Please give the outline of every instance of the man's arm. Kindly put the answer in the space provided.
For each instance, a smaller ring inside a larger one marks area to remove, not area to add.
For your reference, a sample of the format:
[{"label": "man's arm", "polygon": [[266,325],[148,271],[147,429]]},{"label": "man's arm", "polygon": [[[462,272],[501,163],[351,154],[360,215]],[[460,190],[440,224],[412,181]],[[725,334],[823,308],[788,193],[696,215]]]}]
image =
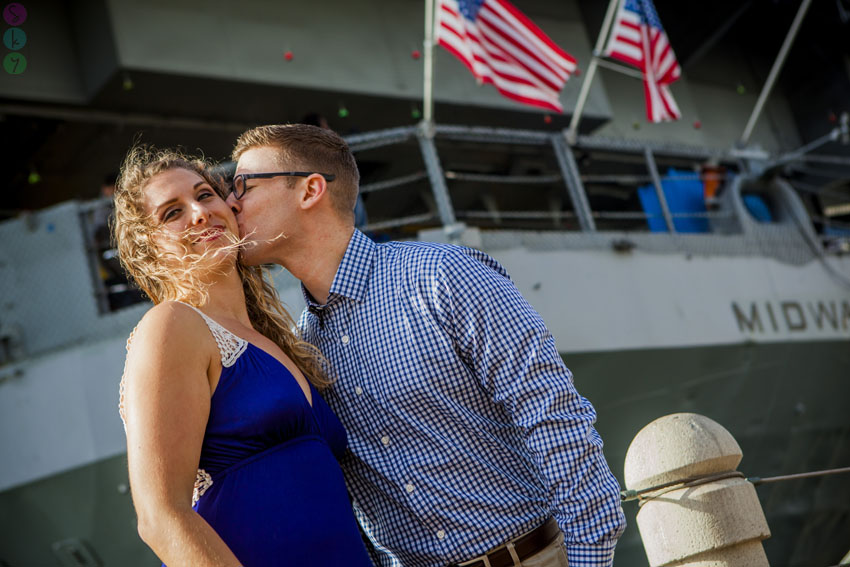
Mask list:
[{"label": "man's arm", "polygon": [[602,452],[602,440],[593,427],[596,415],[592,405],[576,391],[570,373],[556,350],[554,339],[539,315],[525,300],[500,266],[487,256],[472,253],[447,253],[440,267],[436,296],[450,325],[449,330],[464,361],[495,402],[503,405],[522,432],[528,448],[543,476],[554,515],[564,533],[570,566],[607,566],[612,563],[614,547],[626,524],[620,505],[619,486],[609,469]]}]

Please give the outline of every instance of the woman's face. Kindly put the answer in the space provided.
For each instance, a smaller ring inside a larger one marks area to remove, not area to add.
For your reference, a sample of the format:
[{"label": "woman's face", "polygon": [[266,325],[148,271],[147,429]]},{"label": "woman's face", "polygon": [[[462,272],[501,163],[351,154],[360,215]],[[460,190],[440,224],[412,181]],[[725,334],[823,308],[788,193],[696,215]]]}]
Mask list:
[{"label": "woman's face", "polygon": [[225,235],[230,234],[238,237],[238,227],[232,211],[203,177],[191,170],[180,168],[174,168],[155,175],[144,188],[143,205],[147,213],[151,215],[156,243],[168,250],[180,254],[186,251],[190,253],[201,254],[212,248],[217,248],[232,242]]}]

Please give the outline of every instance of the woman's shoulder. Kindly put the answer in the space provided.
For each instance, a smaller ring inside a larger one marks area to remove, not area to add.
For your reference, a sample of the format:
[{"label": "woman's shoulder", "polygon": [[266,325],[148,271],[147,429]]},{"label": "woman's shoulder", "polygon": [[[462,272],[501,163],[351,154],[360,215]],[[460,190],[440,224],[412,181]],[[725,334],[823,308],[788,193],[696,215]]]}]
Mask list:
[{"label": "woman's shoulder", "polygon": [[200,339],[211,336],[209,329],[201,314],[191,307],[178,301],[167,301],[156,305],[147,311],[139,322],[132,335],[132,342],[145,341],[153,341],[164,346],[169,345],[177,347],[187,344],[196,343]]}]

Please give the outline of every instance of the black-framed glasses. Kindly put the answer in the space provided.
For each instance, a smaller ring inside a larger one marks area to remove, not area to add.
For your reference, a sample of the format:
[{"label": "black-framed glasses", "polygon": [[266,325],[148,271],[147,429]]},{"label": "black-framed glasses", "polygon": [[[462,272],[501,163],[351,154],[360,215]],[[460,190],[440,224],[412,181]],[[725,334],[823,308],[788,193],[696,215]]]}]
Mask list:
[{"label": "black-framed glasses", "polygon": [[324,177],[327,182],[331,182],[335,179],[335,175],[331,174],[314,172],[307,172],[292,171],[288,172],[251,173],[235,174],[231,187],[231,191],[237,200],[241,199],[244,195],[247,189],[247,180],[252,179],[266,179],[280,176],[301,177],[307,177],[316,173]]}]

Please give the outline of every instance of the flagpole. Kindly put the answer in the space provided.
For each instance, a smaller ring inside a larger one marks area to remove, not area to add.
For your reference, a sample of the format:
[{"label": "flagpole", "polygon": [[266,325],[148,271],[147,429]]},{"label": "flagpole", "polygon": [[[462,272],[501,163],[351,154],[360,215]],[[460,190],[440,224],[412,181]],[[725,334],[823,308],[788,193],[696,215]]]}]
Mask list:
[{"label": "flagpole", "polygon": [[812,0],[803,0],[781,47],[776,59],[749,119],[739,142],[739,147],[745,147],[748,143],[751,135],[765,103],[772,89],[774,83],[784,63],[787,54],[794,40],[801,23]]},{"label": "flagpole", "polygon": [[431,132],[433,129],[433,59],[434,37],[434,0],[425,0],[425,29],[424,52],[424,70],[423,115],[423,122],[426,132]]},{"label": "flagpole", "polygon": [[619,0],[610,0],[608,8],[600,31],[587,74],[582,84],[582,86],[570,124],[567,136],[567,141],[571,144],[575,144],[577,137],[577,129],[583,110],[598,64],[598,60],[601,56],[617,7],[619,4]]}]

